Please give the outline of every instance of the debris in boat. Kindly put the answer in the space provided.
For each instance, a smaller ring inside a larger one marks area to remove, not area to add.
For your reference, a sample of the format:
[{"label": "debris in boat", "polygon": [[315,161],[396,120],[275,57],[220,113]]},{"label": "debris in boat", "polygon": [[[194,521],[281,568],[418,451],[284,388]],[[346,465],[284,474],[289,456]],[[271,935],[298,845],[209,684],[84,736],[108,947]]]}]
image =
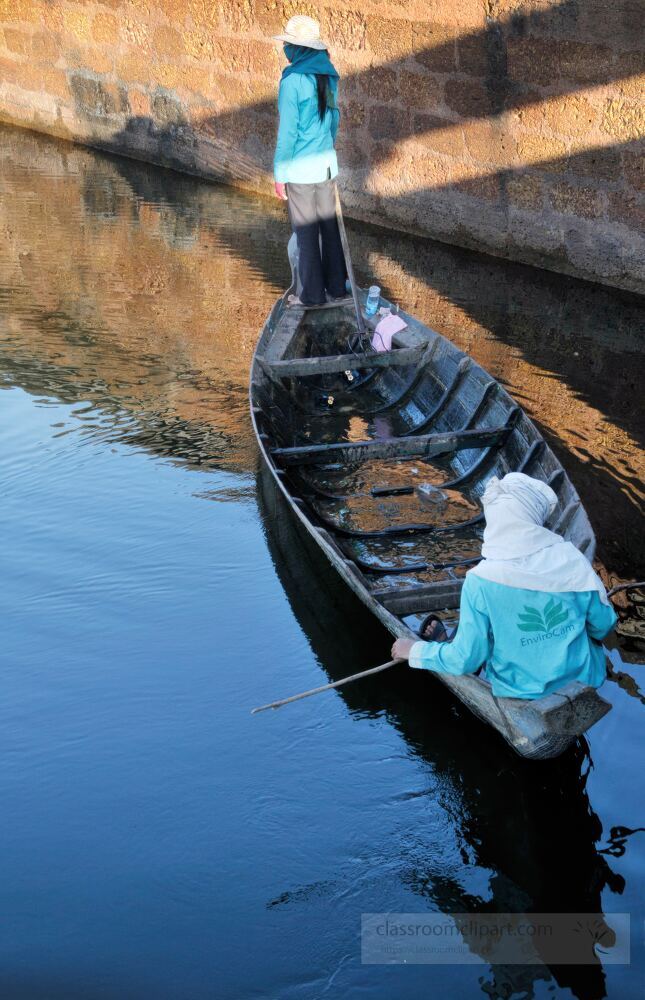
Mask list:
[{"label": "debris in boat", "polygon": [[438,511],[444,511],[448,502],[448,494],[444,491],[433,485],[428,483],[421,483],[415,487],[418,497],[424,502],[428,503],[434,509]]}]

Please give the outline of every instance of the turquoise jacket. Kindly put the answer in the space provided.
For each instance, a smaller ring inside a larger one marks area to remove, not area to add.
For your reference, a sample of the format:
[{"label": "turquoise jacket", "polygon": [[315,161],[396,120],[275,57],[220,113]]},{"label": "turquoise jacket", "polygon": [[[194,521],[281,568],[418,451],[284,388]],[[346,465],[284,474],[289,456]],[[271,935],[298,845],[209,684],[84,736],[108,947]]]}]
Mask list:
[{"label": "turquoise jacket", "polygon": [[338,169],[336,153],[334,147],[340,117],[337,105],[337,78],[330,77],[330,88],[335,107],[328,109],[322,122],[319,117],[315,75],[293,73],[282,80],[279,87],[278,106],[280,118],[274,162],[274,179],[280,183],[318,183],[337,175]]},{"label": "turquoise jacket", "polygon": [[598,688],[606,677],[605,655],[600,642],[615,625],[617,617],[612,608],[601,601],[598,591],[549,593],[519,589],[486,580],[471,573],[466,576],[461,597],[459,626],[452,642],[416,642],[412,648],[409,659],[410,666],[453,675],[472,674],[482,666],[496,696],[532,699],[547,695],[573,680]]}]

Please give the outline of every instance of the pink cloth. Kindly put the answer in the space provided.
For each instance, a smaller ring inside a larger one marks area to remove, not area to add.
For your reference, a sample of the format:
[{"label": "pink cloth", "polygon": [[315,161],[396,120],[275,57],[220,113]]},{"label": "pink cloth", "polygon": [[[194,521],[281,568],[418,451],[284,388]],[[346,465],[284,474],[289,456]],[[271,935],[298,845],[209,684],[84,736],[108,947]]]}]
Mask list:
[{"label": "pink cloth", "polygon": [[391,314],[381,319],[376,328],[371,342],[372,346],[377,352],[390,351],[392,348],[392,339],[394,335],[407,327],[407,324],[400,316]]}]

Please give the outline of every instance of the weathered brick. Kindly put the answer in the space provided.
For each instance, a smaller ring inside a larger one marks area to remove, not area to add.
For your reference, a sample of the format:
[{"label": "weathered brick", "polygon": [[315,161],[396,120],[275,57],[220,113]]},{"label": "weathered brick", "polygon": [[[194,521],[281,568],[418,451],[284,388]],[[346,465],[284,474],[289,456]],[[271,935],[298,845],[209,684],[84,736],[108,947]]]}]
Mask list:
[{"label": "weathered brick", "polygon": [[458,189],[461,194],[465,194],[474,198],[482,198],[490,202],[496,202],[500,200],[501,193],[500,189],[501,183],[501,178],[496,175],[482,175],[465,179],[458,182]]},{"label": "weathered brick", "polygon": [[437,152],[457,158],[461,158],[466,154],[466,150],[462,127],[438,116],[423,114],[416,114],[414,118],[414,131],[418,144],[426,148],[430,151]]},{"label": "weathered brick", "polygon": [[255,19],[259,28],[264,32],[271,35],[279,33],[284,24],[282,12],[281,3],[270,0],[256,0],[255,7]]},{"label": "weathered brick", "polygon": [[645,191],[645,149],[636,151],[626,150],[622,152],[623,172],[625,180],[635,191]]},{"label": "weathered brick", "polygon": [[127,90],[123,87],[117,87],[113,85],[106,85],[93,78],[84,76],[78,73],[71,73],[69,80],[69,84],[78,112],[89,117],[113,117],[128,111]]},{"label": "weathered brick", "polygon": [[370,110],[368,124],[370,134],[375,140],[386,139],[395,140],[408,133],[410,129],[410,117],[409,112],[386,104],[373,106]]},{"label": "weathered brick", "polygon": [[148,56],[143,52],[132,50],[117,60],[115,69],[117,76],[125,82],[155,83],[155,73],[152,62]]},{"label": "weathered brick", "polygon": [[523,164],[541,169],[548,169],[550,164],[562,164],[554,171],[559,173],[567,167],[562,165],[567,152],[566,144],[558,139],[542,136],[528,135],[518,137],[517,146],[518,157]]},{"label": "weathered brick", "polygon": [[211,89],[212,83],[212,74],[209,68],[192,64],[181,66],[182,72],[181,82],[178,86],[195,94],[208,95]]},{"label": "weathered brick", "polygon": [[553,99],[545,102],[544,111],[545,123],[555,132],[566,136],[579,135],[584,135],[594,128],[599,116],[598,108],[589,102],[585,97],[577,95],[567,95],[559,99]]},{"label": "weathered brick", "polygon": [[185,68],[177,63],[163,63],[155,62],[151,76],[155,83],[168,90],[175,90],[183,85],[185,77]]},{"label": "weathered brick", "polygon": [[247,92],[244,80],[219,73],[213,73],[212,75],[209,95],[216,101],[219,109],[228,109],[235,110],[245,105],[247,101]]},{"label": "weathered brick", "polygon": [[[385,102],[397,100],[398,94],[398,79],[395,71],[384,66],[376,66],[357,75],[356,82],[359,90],[366,95],[377,100]],[[348,81],[344,80],[341,85],[342,92],[348,92]]]},{"label": "weathered brick", "polygon": [[130,89],[128,93],[128,101],[132,114],[141,117],[148,117],[151,113],[151,104],[149,95],[145,92],[135,89]]},{"label": "weathered brick", "polygon": [[0,57],[0,79],[7,83],[14,84],[19,84],[22,77],[21,71],[23,64],[7,58]]},{"label": "weathered brick", "polygon": [[414,61],[429,71],[439,73],[447,73],[454,72],[457,67],[457,54],[455,36],[451,28],[443,24],[427,23],[420,22],[412,25],[412,39],[414,50]]},{"label": "weathered brick", "polygon": [[574,94],[568,94],[561,97],[548,98],[541,100],[536,99],[530,104],[521,108],[516,114],[517,120],[523,127],[540,133],[545,126],[557,134],[565,136],[586,136],[590,130],[594,128],[599,117],[599,109],[582,96]]},{"label": "weathered brick", "polygon": [[343,125],[343,130],[353,130],[361,128],[365,122],[366,118],[366,108],[363,102],[353,100],[345,101],[341,100],[340,107]]},{"label": "weathered brick", "polygon": [[607,45],[590,45],[577,42],[561,42],[556,44],[556,48],[558,63],[558,76],[577,82],[605,82],[607,78],[607,67],[610,63],[612,55],[611,50]]},{"label": "weathered brick", "polygon": [[126,13],[120,20],[120,33],[124,40],[127,44],[136,48],[136,52],[132,55],[146,53],[151,48],[151,26],[140,18],[134,17]]},{"label": "weathered brick", "polygon": [[76,49],[66,52],[68,65],[72,67],[100,74],[112,73],[114,62],[111,49],[97,48],[85,48],[81,51]]},{"label": "weathered brick", "polygon": [[46,32],[39,32],[32,35],[32,50],[33,58],[38,61],[48,60],[53,62],[58,58],[61,52],[60,46],[55,36]]},{"label": "weathered brick", "polygon": [[398,76],[399,99],[404,106],[429,110],[436,108],[442,103],[442,86],[436,78],[427,74],[415,73],[405,70],[400,70]]},{"label": "weathered brick", "polygon": [[645,231],[645,198],[634,194],[618,192],[611,192],[607,194],[608,202],[608,217],[616,220],[635,230]]},{"label": "weathered brick", "polygon": [[332,49],[338,48],[351,51],[361,50],[365,48],[366,40],[366,18],[361,12],[354,10],[345,10],[337,5],[323,8],[321,20],[321,34],[325,41],[329,43]]},{"label": "weathered brick", "polygon": [[645,136],[645,104],[619,99],[608,98],[605,103],[601,125],[601,130],[623,142],[640,138]]},{"label": "weathered brick", "polygon": [[518,173],[506,178],[506,191],[509,202],[514,206],[526,210],[541,211],[543,207],[544,195],[544,189],[542,179],[532,174]]},{"label": "weathered brick", "polygon": [[153,46],[158,57],[165,59],[171,59],[182,56],[185,51],[184,41],[181,33],[173,28],[163,26],[156,29],[153,36]]},{"label": "weathered brick", "polygon": [[445,100],[448,107],[464,118],[475,118],[488,116],[495,111],[495,100],[483,82],[458,78],[447,80],[445,86]]},{"label": "weathered brick", "polygon": [[180,124],[186,120],[186,116],[183,108],[180,102],[175,98],[168,94],[161,91],[157,91],[153,94],[151,103],[152,113],[156,121],[164,125],[171,124]]},{"label": "weathered brick", "polygon": [[464,132],[466,144],[469,152],[476,163],[488,163],[500,166],[508,166],[514,162],[516,153],[516,142],[513,136],[503,130],[500,126],[488,121],[477,122],[470,122]]},{"label": "weathered brick", "polygon": [[602,213],[602,199],[598,190],[587,186],[575,186],[563,181],[559,181],[550,189],[549,196],[553,209],[559,213],[588,218],[594,218]]},{"label": "weathered brick", "polygon": [[277,85],[283,63],[273,43],[257,41],[249,41],[248,46],[249,66],[252,73],[256,72],[263,76],[270,77],[275,80]]},{"label": "weathered brick", "polygon": [[64,7],[62,10],[62,18],[64,31],[81,42],[86,43],[91,40],[91,18],[89,14],[72,7]]},{"label": "weathered brick", "polygon": [[611,147],[600,147],[578,152],[570,156],[567,162],[567,168],[576,176],[612,182],[619,182],[621,177],[621,158],[619,149]]},{"label": "weathered brick", "polygon": [[564,79],[579,83],[592,83],[606,79],[606,68],[611,60],[611,51],[607,46],[529,37],[508,38],[507,47],[508,73],[510,78],[522,82],[550,85],[555,80],[560,81]]},{"label": "weathered brick", "polygon": [[52,96],[65,98],[69,96],[69,88],[65,73],[57,69],[35,64],[31,62],[11,64],[16,68],[12,72],[9,66],[6,67],[7,74],[6,79],[11,80],[23,89]]},{"label": "weathered brick", "polygon": [[343,167],[350,167],[354,168],[363,166],[368,163],[368,153],[367,144],[349,136],[341,134],[338,141],[337,145],[339,160]]},{"label": "weathered brick", "polygon": [[212,32],[202,25],[193,23],[191,26],[186,28],[182,33],[186,53],[197,60],[209,60],[213,58],[215,51],[215,44]]},{"label": "weathered brick", "polygon": [[415,48],[413,25],[411,21],[395,18],[385,18],[377,16],[368,18],[366,29],[367,42],[371,50],[378,56],[389,61],[410,55]]},{"label": "weathered brick", "polygon": [[0,0],[0,21],[13,22],[23,22],[37,25],[40,21],[40,5],[31,0]]},{"label": "weathered brick", "polygon": [[263,103],[267,103],[274,114],[277,100],[277,89],[275,80],[261,76],[252,74],[246,82],[246,89],[249,101],[259,104]]},{"label": "weathered brick", "polygon": [[226,72],[236,73],[248,71],[250,61],[250,57],[248,43],[241,41],[235,45],[231,45],[230,39],[221,36],[215,39],[215,57],[218,68]]},{"label": "weathered brick", "polygon": [[218,0],[216,5],[219,10],[221,24],[231,31],[236,32],[249,30],[253,26],[254,20],[254,6],[252,0]]},{"label": "weathered brick", "polygon": [[22,56],[29,56],[31,53],[31,37],[28,33],[5,26],[3,30],[5,41],[5,46],[9,51]]},{"label": "weathered brick", "polygon": [[95,15],[91,23],[91,34],[94,41],[100,43],[108,45],[116,44],[119,36],[119,25],[116,16],[104,12],[100,12]]},{"label": "weathered brick", "polygon": [[641,100],[645,89],[645,53],[641,51],[628,51],[617,54],[612,70],[617,82],[618,89],[622,96],[636,100]]},{"label": "weathered brick", "polygon": [[485,32],[479,31],[465,34],[457,38],[456,47],[458,68],[461,73],[479,77],[486,76],[490,70],[489,42]]}]

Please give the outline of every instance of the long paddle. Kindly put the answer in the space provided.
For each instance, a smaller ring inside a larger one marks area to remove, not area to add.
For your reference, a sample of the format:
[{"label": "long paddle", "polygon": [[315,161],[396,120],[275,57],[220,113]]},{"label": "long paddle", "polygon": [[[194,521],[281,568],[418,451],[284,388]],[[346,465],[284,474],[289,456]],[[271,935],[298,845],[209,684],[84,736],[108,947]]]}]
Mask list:
[{"label": "long paddle", "polygon": [[381,665],[322,686],[252,709],[250,714],[255,714],[270,709],[277,709],[285,705],[322,692],[327,691],[387,669],[397,664],[406,662],[400,659],[396,659],[387,662]]},{"label": "long paddle", "polygon": [[340,236],[343,249],[348,277],[350,284],[355,311],[358,331],[360,338],[364,336],[366,331],[357,290],[349,246],[344,221],[340,196],[337,182],[335,188],[336,213]]}]

